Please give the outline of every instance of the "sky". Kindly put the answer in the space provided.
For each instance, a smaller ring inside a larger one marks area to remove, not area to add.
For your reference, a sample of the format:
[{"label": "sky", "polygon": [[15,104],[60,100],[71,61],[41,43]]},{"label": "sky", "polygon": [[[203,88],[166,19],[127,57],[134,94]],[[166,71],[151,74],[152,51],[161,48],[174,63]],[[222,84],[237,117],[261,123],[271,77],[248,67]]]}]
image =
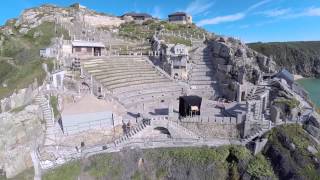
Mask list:
[{"label": "sky", "polygon": [[4,24],[7,19],[11,18],[18,17],[24,9],[38,6],[47,3],[54,4],[65,7],[77,2],[89,8],[97,11],[115,15],[121,15],[127,12],[145,12],[162,19],[166,19],[168,14],[178,11],[183,11],[192,15],[194,23],[202,27],[211,32],[222,35],[232,36],[248,42],[300,41],[320,40],[320,0],[76,0],[6,0],[1,2],[0,11],[0,24]]}]

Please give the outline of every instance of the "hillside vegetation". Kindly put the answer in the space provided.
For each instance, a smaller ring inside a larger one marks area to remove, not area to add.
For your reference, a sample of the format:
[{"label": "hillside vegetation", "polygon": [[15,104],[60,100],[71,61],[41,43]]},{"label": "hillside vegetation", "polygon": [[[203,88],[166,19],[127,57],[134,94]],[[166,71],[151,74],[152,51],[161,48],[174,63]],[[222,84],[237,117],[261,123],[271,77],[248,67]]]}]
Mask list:
[{"label": "hillside vegetation", "polygon": [[[264,136],[269,140],[263,151],[254,157],[247,148],[240,146],[224,146],[216,148],[203,147],[197,148],[171,148],[149,149],[145,150],[137,149],[125,149],[118,153],[102,154],[93,156],[89,158],[71,162],[48,172],[43,175],[43,180],[59,180],[63,179],[68,180],[79,179],[130,179],[134,180],[149,179],[213,179],[217,180],[232,179],[300,179],[317,180],[320,176],[320,165],[318,161],[320,158],[320,147],[303,129],[301,125],[286,125],[275,128]],[[310,147],[313,147],[317,152],[310,152]],[[23,173],[25,176],[33,172]]]},{"label": "hillside vegetation", "polygon": [[[204,32],[206,31],[192,24],[190,25],[179,24],[175,24],[169,23],[165,21],[160,21],[150,20],[145,22],[141,25],[142,24],[137,24],[133,22],[127,23],[122,24],[119,28],[119,32],[120,36],[128,38],[134,40],[140,40],[144,39],[146,40],[151,39],[155,32],[161,30],[169,31],[178,34],[180,33],[182,35],[187,33],[192,34],[196,37],[197,36],[198,36],[202,37]],[[168,43],[177,44],[183,44],[189,46],[191,46],[191,40],[189,39],[185,39],[181,37],[173,36],[169,36],[167,35],[162,38]]]},{"label": "hillside vegetation", "polygon": [[97,155],[90,158],[72,162],[47,173],[43,177],[44,180],[72,179],[82,178],[89,179],[130,179],[134,180],[149,179],[238,179],[243,176],[257,178],[266,177],[275,178],[270,162],[261,154],[255,157],[251,155],[249,151],[245,147],[237,146],[223,146],[225,147],[213,148],[204,147],[200,148],[167,148],[143,150],[137,149],[128,149],[118,153]]},{"label": "hillside vegetation", "polygon": [[309,42],[284,42],[262,43],[252,43],[248,44],[249,47],[267,56],[272,57],[275,62],[280,66],[286,68],[291,72],[295,74],[299,74],[308,77],[314,77],[312,76],[320,77],[320,41],[311,41]]},{"label": "hillside vegetation", "polygon": [[12,30],[12,35],[1,33],[0,34],[2,41],[1,49],[0,54],[0,99],[9,95],[17,89],[25,88],[26,87],[37,79],[40,85],[44,79],[46,75],[42,68],[42,64],[46,62],[49,66],[49,69],[52,69],[53,63],[49,60],[45,60],[40,58],[39,51],[42,48],[49,46],[53,37],[60,36],[63,34],[67,37],[67,32],[60,28],[55,29],[54,24],[49,22],[44,22],[39,26],[30,30],[29,30],[27,34],[19,34],[18,29],[20,27],[14,27],[13,25],[7,24],[7,26],[11,26]]}]

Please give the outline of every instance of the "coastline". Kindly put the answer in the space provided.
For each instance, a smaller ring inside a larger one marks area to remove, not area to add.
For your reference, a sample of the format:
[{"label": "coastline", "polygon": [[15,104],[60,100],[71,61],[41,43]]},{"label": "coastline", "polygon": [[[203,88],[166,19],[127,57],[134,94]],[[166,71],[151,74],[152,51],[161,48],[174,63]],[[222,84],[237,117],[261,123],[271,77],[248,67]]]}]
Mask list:
[{"label": "coastline", "polygon": [[306,77],[301,76],[303,75],[294,74],[294,79],[295,81],[300,79],[304,79]]}]

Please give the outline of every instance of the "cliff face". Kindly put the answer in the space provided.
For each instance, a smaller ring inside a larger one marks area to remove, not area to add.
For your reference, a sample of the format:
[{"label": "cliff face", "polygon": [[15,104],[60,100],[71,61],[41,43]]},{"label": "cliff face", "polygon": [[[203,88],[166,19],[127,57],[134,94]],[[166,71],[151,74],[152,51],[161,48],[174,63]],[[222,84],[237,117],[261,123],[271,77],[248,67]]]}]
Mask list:
[{"label": "cliff face", "polygon": [[312,42],[289,42],[277,43],[279,42],[271,43],[254,43],[248,44],[249,47],[267,56],[272,57],[275,62],[276,62],[278,66],[283,67],[287,69],[291,72],[295,74],[299,74],[308,77],[315,77],[313,76],[320,77],[320,41],[314,41]]},{"label": "cliff face", "polygon": [[207,49],[210,51],[213,58],[213,62],[215,67],[215,79],[218,83],[218,87],[217,91],[222,90],[221,95],[231,100],[235,99],[237,87],[237,83],[243,84],[248,83],[256,84],[262,77],[263,73],[269,73],[274,72],[278,69],[275,62],[270,58],[267,57],[262,54],[255,51],[239,40],[235,39],[231,37],[226,37],[214,36],[207,40]]},{"label": "cliff face", "polygon": [[25,34],[31,29],[36,27],[40,25],[41,23],[46,22],[54,22],[58,21],[63,22],[70,22],[77,18],[78,18],[84,21],[84,23],[95,27],[116,27],[125,22],[118,17],[117,17],[101,13],[98,13],[92,10],[82,7],[68,7],[64,8],[53,5],[44,5],[34,8],[26,9],[28,10],[23,11],[19,18],[15,20],[11,20],[7,23],[14,23],[15,28],[19,29],[19,33]]},{"label": "cliff face", "polygon": [[39,106],[35,105],[28,105],[30,106],[17,108],[10,112],[2,113],[0,115],[0,125],[1,123],[0,132],[0,169],[6,172],[7,177],[12,177],[33,166],[31,158],[30,153],[33,149],[35,145],[41,143],[43,139],[43,133],[44,129],[41,115]]},{"label": "cliff face", "polygon": [[150,149],[145,150],[137,149],[125,149],[118,153],[105,154],[97,155],[81,161],[76,161],[63,166],[44,174],[43,179],[58,179],[62,177],[66,179],[135,179],[162,179],[160,180],[173,179],[181,180],[187,179],[192,180],[213,179],[217,180],[234,179],[250,180],[251,179],[262,179],[266,180],[277,179],[317,179],[320,175],[320,165],[319,161],[320,155],[319,151],[320,147],[299,125],[288,125],[275,128],[264,136],[269,139],[262,152],[254,156],[245,147],[239,146],[226,146],[215,148],[202,147],[200,148],[172,148]]}]

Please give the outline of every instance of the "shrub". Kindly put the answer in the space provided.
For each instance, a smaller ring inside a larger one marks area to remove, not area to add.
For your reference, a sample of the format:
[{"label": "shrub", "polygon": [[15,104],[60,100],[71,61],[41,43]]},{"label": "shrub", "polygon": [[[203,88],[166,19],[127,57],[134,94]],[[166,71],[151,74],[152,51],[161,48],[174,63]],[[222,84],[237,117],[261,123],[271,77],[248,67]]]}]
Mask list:
[{"label": "shrub", "polygon": [[265,177],[275,177],[275,176],[270,163],[262,154],[259,154],[253,158],[249,163],[248,166],[247,171],[250,175],[256,177],[254,178]]}]

